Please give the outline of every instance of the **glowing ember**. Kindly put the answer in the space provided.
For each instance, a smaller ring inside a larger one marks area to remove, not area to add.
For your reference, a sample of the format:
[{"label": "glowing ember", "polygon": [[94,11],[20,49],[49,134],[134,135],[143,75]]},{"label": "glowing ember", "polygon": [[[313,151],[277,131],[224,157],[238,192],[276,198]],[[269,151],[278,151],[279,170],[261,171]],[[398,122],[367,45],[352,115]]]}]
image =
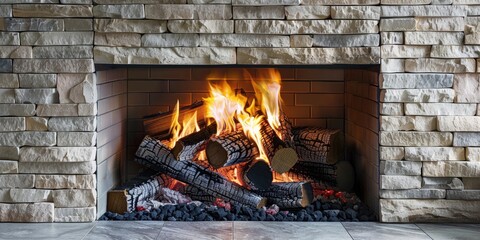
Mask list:
[{"label": "glowing ember", "polygon": [[199,131],[200,129],[197,122],[197,114],[196,110],[193,114],[189,114],[185,115],[182,121],[182,124],[179,123],[179,104],[178,99],[172,116],[172,120],[169,133],[172,135],[168,147],[173,148],[178,140],[179,139],[192,133]]}]

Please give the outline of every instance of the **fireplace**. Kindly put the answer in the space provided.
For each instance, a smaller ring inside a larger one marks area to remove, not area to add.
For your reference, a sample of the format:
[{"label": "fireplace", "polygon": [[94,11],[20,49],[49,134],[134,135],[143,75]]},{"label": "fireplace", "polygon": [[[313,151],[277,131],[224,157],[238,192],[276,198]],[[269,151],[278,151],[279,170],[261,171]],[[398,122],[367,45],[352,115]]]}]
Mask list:
[{"label": "fireplace", "polygon": [[140,118],[146,114],[169,109],[175,97],[188,103],[202,96],[202,77],[213,70],[231,72],[269,67],[279,69],[284,77],[286,110],[296,125],[342,128],[345,134],[346,158],[354,164],[356,172],[356,191],[384,222],[416,222],[421,221],[478,222],[480,214],[479,113],[479,21],[480,11],[477,1],[442,1],[318,0],[249,1],[245,0],[206,1],[200,0],[128,0],[44,1],[34,4],[13,0],[0,3],[0,221],[33,222],[61,222],[94,221],[105,211],[108,190],[133,176],[138,166],[131,162],[132,155],[143,134]]}]

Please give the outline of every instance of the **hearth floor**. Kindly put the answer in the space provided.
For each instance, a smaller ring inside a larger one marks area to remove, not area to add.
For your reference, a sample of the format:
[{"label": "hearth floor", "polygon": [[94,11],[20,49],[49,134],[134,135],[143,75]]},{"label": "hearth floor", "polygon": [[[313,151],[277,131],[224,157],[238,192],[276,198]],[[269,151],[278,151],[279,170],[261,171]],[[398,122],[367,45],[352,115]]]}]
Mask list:
[{"label": "hearth floor", "polygon": [[30,240],[35,239],[79,239],[83,240],[126,239],[130,240],[135,239],[183,239],[187,240],[238,239],[256,240],[261,239],[293,239],[298,240],[303,239],[307,240],[320,239],[336,240],[351,239],[386,239],[390,240],[401,239],[415,240],[419,239],[451,240],[455,239],[470,240],[480,239],[480,224],[386,224],[374,222],[346,222],[342,223],[336,222],[205,222],[171,222],[149,221],[99,221],[91,223],[35,223],[31,224],[15,223],[0,223],[0,239]]}]

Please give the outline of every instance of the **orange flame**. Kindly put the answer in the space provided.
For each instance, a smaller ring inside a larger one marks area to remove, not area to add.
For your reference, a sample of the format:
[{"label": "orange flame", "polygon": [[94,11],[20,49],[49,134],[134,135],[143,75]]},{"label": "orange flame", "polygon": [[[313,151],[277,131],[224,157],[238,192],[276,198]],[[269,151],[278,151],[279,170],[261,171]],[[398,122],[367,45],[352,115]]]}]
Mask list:
[{"label": "orange flame", "polygon": [[242,129],[246,136],[250,138],[256,144],[259,151],[259,156],[256,158],[269,162],[268,158],[264,148],[261,142],[263,136],[262,136],[260,132],[261,126],[261,122],[264,116],[256,114],[255,100],[253,100],[251,105],[245,110],[243,110],[237,113],[237,118],[242,127]]},{"label": "orange flame", "polygon": [[186,114],[182,120],[182,124],[179,123],[179,102],[178,99],[174,109],[172,117],[172,120],[169,132],[172,136],[169,142],[169,148],[173,148],[178,140],[179,139],[192,133],[199,131],[200,129],[197,122],[197,114],[196,110],[193,114]]}]

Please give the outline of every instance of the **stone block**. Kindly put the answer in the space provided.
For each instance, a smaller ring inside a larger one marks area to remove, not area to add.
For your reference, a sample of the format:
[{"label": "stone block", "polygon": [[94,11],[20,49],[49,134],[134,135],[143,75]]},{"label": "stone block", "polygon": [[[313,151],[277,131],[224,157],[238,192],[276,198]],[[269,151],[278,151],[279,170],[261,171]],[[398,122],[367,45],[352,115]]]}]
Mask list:
[{"label": "stone block", "polygon": [[29,131],[47,131],[48,129],[48,118],[38,117],[27,117],[25,120],[26,126],[26,130]]},{"label": "stone block", "polygon": [[20,45],[20,42],[19,33],[13,32],[0,32],[0,44],[3,45]]},{"label": "stone block", "polygon": [[48,125],[49,131],[95,131],[96,127],[96,117],[91,116],[93,117],[53,117],[49,119]]},{"label": "stone block", "polygon": [[18,160],[19,158],[19,149],[18,147],[6,146],[0,146],[0,159],[7,160]]},{"label": "stone block", "polygon": [[17,59],[15,63],[13,70],[17,73],[29,73],[33,72],[40,73],[89,73],[94,72],[94,64],[92,59],[47,59],[43,60],[39,59]]},{"label": "stone block", "polygon": [[16,103],[15,102],[15,90],[13,89],[0,89],[0,104]]},{"label": "stone block", "polygon": [[463,17],[458,17],[444,18],[446,17],[440,18],[436,17],[434,18],[415,18],[416,24],[416,31],[443,31],[447,32],[460,31],[464,31],[465,25],[465,21]]},{"label": "stone block", "polygon": [[14,174],[18,173],[18,163],[17,161],[5,160],[0,160],[0,174],[6,174],[4,173],[10,174]]},{"label": "stone block", "polygon": [[[6,132],[21,131],[25,131],[25,118],[23,117],[1,117],[0,120],[0,132]],[[0,93],[1,95],[1,91]]]},{"label": "stone block", "polygon": [[54,211],[54,221],[57,222],[92,222],[96,220],[96,208],[94,207],[86,207],[84,208],[55,208]]},{"label": "stone block", "polygon": [[302,48],[241,48],[237,50],[237,64],[378,64],[380,61],[380,49],[377,47],[360,47],[358,48],[312,48],[308,49]]},{"label": "stone block", "polygon": [[50,201],[52,200],[50,195],[51,191],[50,190],[28,189],[11,189],[9,192],[11,201],[13,202],[20,203],[28,203],[45,202]]},{"label": "stone block", "polygon": [[467,15],[470,16],[479,16],[480,14],[480,6],[476,5],[470,5],[472,6],[468,6],[468,10]]},{"label": "stone block", "polygon": [[35,182],[35,188],[40,189],[66,189],[64,188],[73,189],[96,189],[96,175],[36,175]]},{"label": "stone block", "polygon": [[382,45],[381,48],[381,52],[382,58],[416,58],[429,57],[430,53],[430,46],[420,46],[398,45]]},{"label": "stone block", "polygon": [[290,47],[290,39],[288,36],[272,35],[262,35],[240,34],[201,34],[198,42],[200,46],[210,47],[286,47]]},{"label": "stone block", "polygon": [[447,192],[446,199],[459,200],[480,200],[480,190],[447,190]]},{"label": "stone block", "polygon": [[405,66],[404,68],[405,63],[405,59],[381,59],[381,72],[384,73],[403,72],[405,71]]},{"label": "stone block", "polygon": [[455,95],[455,91],[452,89],[388,89],[384,90],[381,90],[380,95],[380,101],[383,102],[444,102],[453,102]]},{"label": "stone block", "polygon": [[225,20],[232,19],[232,7],[229,5],[204,5],[182,4],[156,4],[154,5],[145,5],[145,15],[147,19],[173,20],[178,19],[178,20],[187,19],[214,20]]},{"label": "stone block", "polygon": [[480,45],[480,32],[476,32],[474,33],[470,33],[465,35],[465,44],[468,45]]},{"label": "stone block", "polygon": [[58,94],[55,88],[47,88],[45,89],[15,89],[15,102],[19,104],[26,103],[45,104],[49,104],[53,103],[58,102]]},{"label": "stone block", "polygon": [[104,32],[137,33],[162,33],[167,31],[167,21],[155,20],[141,20],[107,19],[94,19],[94,28],[95,32]]},{"label": "stone block", "polygon": [[404,115],[404,113],[403,104],[397,103],[381,103],[380,106],[380,114],[384,115],[388,115],[399,116]]},{"label": "stone block", "polygon": [[427,116],[446,115],[455,115],[459,116],[470,115],[475,115],[476,111],[476,104],[468,104],[446,103],[405,103],[405,115],[423,115]]},{"label": "stone block", "polygon": [[65,59],[84,58],[93,58],[93,46],[50,46],[46,47],[33,47],[33,58],[61,58]]},{"label": "stone block", "polygon": [[136,33],[95,33],[95,35],[94,42],[95,46],[114,46],[135,47],[139,47],[142,45],[141,40],[141,35]]},{"label": "stone block", "polygon": [[78,104],[38,104],[37,106],[36,115],[39,116],[47,117],[54,116],[79,116],[78,111]]},{"label": "stone block", "polygon": [[56,144],[56,132],[40,132],[26,131],[24,132],[0,132],[0,146],[52,146]]},{"label": "stone block", "polygon": [[438,127],[440,131],[447,131],[460,132],[464,131],[469,132],[480,131],[480,116],[439,116],[438,119]]},{"label": "stone block", "polygon": [[55,87],[57,83],[57,75],[55,74],[19,74],[18,76],[20,89],[21,88],[55,88]]},{"label": "stone block", "polygon": [[53,222],[54,218],[54,203],[42,203],[20,204],[6,204],[0,203],[0,222]]},{"label": "stone block", "polygon": [[94,161],[96,154],[96,147],[22,147],[20,150],[20,162],[81,162]]},{"label": "stone block", "polygon": [[431,3],[433,1],[431,0],[381,0],[381,4],[384,5],[426,5]]},{"label": "stone block", "polygon": [[480,74],[455,74],[453,87],[457,94],[456,100],[457,102],[476,103],[480,103],[480,94],[478,94],[480,91]]},{"label": "stone block", "polygon": [[466,150],[466,159],[470,161],[480,161],[480,148],[478,147],[467,147]]},{"label": "stone block", "polygon": [[[167,24],[169,31],[173,33],[234,33],[234,20],[169,20]],[[241,21],[247,21],[245,20],[238,20]],[[241,33],[241,32],[235,31]]]},{"label": "stone block", "polygon": [[95,103],[81,103],[79,104],[78,105],[78,115],[81,116],[96,116],[98,112],[97,108],[97,104]]},{"label": "stone block", "polygon": [[457,16],[462,17],[466,16],[466,11],[467,11],[465,6],[457,6],[429,5],[421,5],[417,6],[382,6],[381,17],[448,17]]},{"label": "stone block", "polygon": [[431,57],[440,58],[479,58],[480,56],[480,46],[446,46],[441,45],[437,46],[432,46]]},{"label": "stone block", "polygon": [[466,147],[473,146],[480,146],[480,133],[476,132],[457,132],[455,133],[454,134],[454,138],[453,145],[456,146],[462,146]]},{"label": "stone block", "polygon": [[302,5],[304,6],[287,6],[285,7],[285,11],[286,19],[290,20],[305,19],[325,19],[330,17],[330,7],[328,6],[308,6]]},{"label": "stone block", "polygon": [[343,35],[314,35],[313,46],[326,47],[370,47],[379,46],[380,38],[379,34],[351,35],[341,34]]},{"label": "stone block", "polygon": [[64,19],[64,25],[65,31],[93,31],[93,19],[81,19],[67,18],[69,19]]},{"label": "stone block", "polygon": [[96,132],[57,132],[57,146],[65,146],[69,147],[76,146],[84,147],[89,146],[95,146],[96,142]]},{"label": "stone block", "polygon": [[[393,88],[428,89],[447,88],[451,88],[454,84],[454,74],[421,74],[402,73],[398,74],[380,74],[380,88]],[[456,91],[457,96],[457,100],[460,93]]]},{"label": "stone block", "polygon": [[474,72],[476,71],[475,67],[476,63],[474,59],[443,59],[423,58],[418,59],[406,59],[405,64],[405,71],[410,72],[435,72],[458,73],[463,73]]},{"label": "stone block", "polygon": [[5,72],[10,73],[8,72],[12,72],[13,67],[12,69],[13,64],[12,63],[12,59],[0,59],[0,73]]},{"label": "stone block", "polygon": [[32,31],[51,32],[55,32],[64,31],[64,19],[57,19],[35,18],[5,18],[5,26],[7,31]]},{"label": "stone block", "polygon": [[[93,14],[95,18],[108,18],[129,19],[140,19],[145,18],[145,14],[144,5],[140,4],[132,4],[128,5],[97,5],[93,7]],[[147,9],[151,7],[149,5]]]},{"label": "stone block", "polygon": [[1,5],[0,8],[0,17],[12,17],[12,5]]},{"label": "stone block", "polygon": [[480,189],[480,178],[469,178],[465,177],[461,179],[464,183],[464,188],[467,189]]},{"label": "stone block", "polygon": [[455,160],[465,160],[465,149],[456,147],[405,147],[405,159],[411,161],[434,161]]},{"label": "stone block", "polygon": [[19,87],[19,83],[18,74],[6,73],[0,73],[0,88],[6,89],[9,88],[17,88]]},{"label": "stone block", "polygon": [[235,33],[250,33],[265,34],[361,34],[378,33],[378,21],[372,20],[298,20],[300,21],[292,20],[287,21],[283,20],[235,20]]},{"label": "stone block", "polygon": [[36,45],[34,46],[41,45],[89,45],[93,44],[93,36],[94,36],[93,32],[21,32],[20,37],[21,43],[25,45]]},{"label": "stone block", "polygon": [[453,0],[432,0],[431,4],[435,4],[442,5],[442,4],[447,5],[453,4]]},{"label": "stone block", "polygon": [[233,9],[233,19],[237,20],[240,19],[285,19],[285,10],[284,6],[252,6],[240,7],[234,6]]},{"label": "stone block", "polygon": [[379,152],[380,150],[380,160],[402,160],[404,157],[404,147],[385,147],[381,146]]},{"label": "stone block", "polygon": [[13,6],[13,16],[18,17],[69,17],[67,18],[83,17],[87,18],[89,17],[93,17],[92,6],[86,5],[70,5],[48,4],[17,4]]},{"label": "stone block", "polygon": [[255,6],[272,5],[298,5],[304,2],[302,2],[299,0],[232,0],[232,5],[236,6],[237,5],[243,6],[243,5],[247,6],[251,6],[251,5]]},{"label": "stone block", "polygon": [[480,162],[462,161],[438,161],[434,162],[424,162],[422,171],[424,176],[433,177],[480,177]]},{"label": "stone block", "polygon": [[27,174],[9,174],[5,175],[0,175],[0,188],[33,188],[34,186],[35,179],[35,175]]},{"label": "stone block", "polygon": [[421,187],[421,185],[422,177],[418,176],[412,176],[390,175],[381,175],[380,178],[380,188],[383,189],[393,189],[397,190],[404,189],[416,189]]},{"label": "stone block", "polygon": [[480,201],[447,200],[440,199],[430,200],[424,199],[408,200],[380,199],[380,221],[385,222],[478,222],[480,219]]},{"label": "stone block", "polygon": [[379,6],[332,6],[331,9],[331,15],[332,19],[369,19],[376,20],[380,19],[381,9]]},{"label": "stone block", "polygon": [[0,104],[0,116],[33,116],[35,113],[35,104]]},{"label": "stone block", "polygon": [[380,0],[302,0],[301,4],[308,5],[378,5],[380,4]]},{"label": "stone block", "polygon": [[57,89],[59,96],[60,103],[77,103],[94,102],[97,100],[96,79],[94,74],[58,74]]},{"label": "stone block", "polygon": [[60,208],[65,207],[65,208],[88,207],[94,207],[96,203],[96,191],[93,189],[68,189],[66,190],[52,190],[52,194],[54,205],[55,207]]},{"label": "stone block", "polygon": [[95,63],[116,64],[236,64],[236,55],[235,48],[212,48],[208,47],[188,48],[142,48],[102,47],[95,47]]},{"label": "stone block", "polygon": [[414,18],[394,18],[390,19],[381,19],[380,22],[380,31],[382,32],[386,32],[390,31],[395,32],[416,31],[416,22]]},{"label": "stone block", "polygon": [[427,189],[464,189],[464,185],[462,181],[458,178],[438,177],[430,178],[432,177],[424,177],[422,181],[422,188]]},{"label": "stone block", "polygon": [[380,130],[385,131],[413,131],[411,130],[418,131],[433,131],[437,130],[437,121],[436,117],[432,117],[410,116],[380,116]]},{"label": "stone block", "polygon": [[10,58],[14,59],[21,58],[32,58],[33,56],[32,51],[32,47],[28,46],[0,46],[0,58]]},{"label": "stone block", "polygon": [[395,199],[441,199],[446,197],[446,190],[438,189],[410,189],[406,190],[380,190],[380,198]]},{"label": "stone block", "polygon": [[19,168],[19,172],[22,173],[48,174],[91,174],[95,173],[96,169],[96,163],[93,161],[89,162],[62,162],[58,163],[48,162],[18,162]]},{"label": "stone block", "polygon": [[[190,34],[186,33],[184,34],[144,34],[141,39],[141,45],[144,47],[195,47],[199,46],[199,34]],[[224,35],[227,36],[229,35]]]},{"label": "stone block", "polygon": [[450,146],[453,141],[453,133],[435,132],[390,132],[380,131],[380,145],[387,146],[426,146]]},{"label": "stone block", "polygon": [[405,44],[404,43],[404,33],[402,32],[382,32],[380,33],[381,39],[381,44],[384,45]]},{"label": "stone block", "polygon": [[414,45],[463,45],[464,37],[464,32],[405,32],[405,44]]},{"label": "stone block", "polygon": [[380,174],[387,175],[398,175],[415,176],[419,176],[421,175],[422,163],[420,162],[404,161],[380,161]]},{"label": "stone block", "polygon": [[310,35],[290,35],[290,46],[294,48],[306,47],[309,48],[313,46],[313,42],[314,40],[312,36]]}]

